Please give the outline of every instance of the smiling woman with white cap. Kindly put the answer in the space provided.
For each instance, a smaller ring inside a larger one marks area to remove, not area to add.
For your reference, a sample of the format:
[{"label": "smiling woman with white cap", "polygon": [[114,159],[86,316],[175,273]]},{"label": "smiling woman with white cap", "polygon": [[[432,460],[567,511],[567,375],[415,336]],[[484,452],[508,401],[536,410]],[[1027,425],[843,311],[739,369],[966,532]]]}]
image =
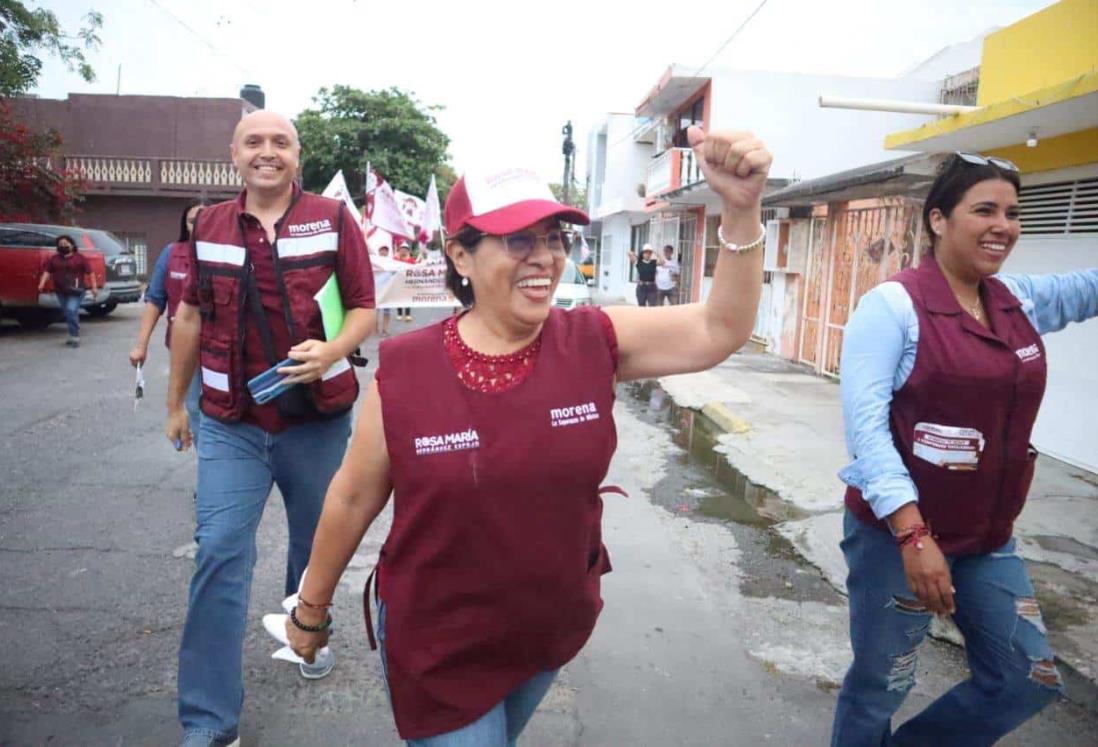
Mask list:
[{"label": "smiling woman with white cap", "polygon": [[601,537],[601,485],[617,443],[612,413],[615,382],[705,369],[719,363],[743,344],[752,330],[762,276],[760,201],[772,156],[750,133],[705,133],[695,126],[688,134],[708,183],[722,199],[721,255],[707,302],[663,308],[618,307],[559,310],[550,304],[570,247],[568,224],[588,224],[585,213],[556,202],[544,182],[524,169],[468,173],[452,187],[445,206],[447,282],[468,310],[459,316],[381,343],[378,377],[366,396],[346,459],[330,485],[303,588],[288,631],[294,649],[308,660],[327,639],[328,610],[337,582],[368,528],[393,493],[394,520],[377,565],[378,637],[398,731],[412,745],[436,747],[471,744],[491,747],[513,745],[561,667],[575,656],[590,636],[601,608],[600,577],[611,568]]}]

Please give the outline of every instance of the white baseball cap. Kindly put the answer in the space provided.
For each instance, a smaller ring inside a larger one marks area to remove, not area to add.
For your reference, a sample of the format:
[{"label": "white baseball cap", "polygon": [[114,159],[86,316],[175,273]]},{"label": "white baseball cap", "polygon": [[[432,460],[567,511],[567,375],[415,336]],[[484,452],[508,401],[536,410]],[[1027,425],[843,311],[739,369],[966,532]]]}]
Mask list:
[{"label": "white baseball cap", "polygon": [[472,170],[466,172],[454,185],[448,194],[444,211],[444,221],[447,233],[453,236],[468,225],[486,234],[501,235],[511,233],[535,224],[546,218],[557,217],[574,224],[587,225],[591,221],[582,210],[557,202],[547,184],[533,170],[524,168],[508,168],[502,170],[479,172]]}]

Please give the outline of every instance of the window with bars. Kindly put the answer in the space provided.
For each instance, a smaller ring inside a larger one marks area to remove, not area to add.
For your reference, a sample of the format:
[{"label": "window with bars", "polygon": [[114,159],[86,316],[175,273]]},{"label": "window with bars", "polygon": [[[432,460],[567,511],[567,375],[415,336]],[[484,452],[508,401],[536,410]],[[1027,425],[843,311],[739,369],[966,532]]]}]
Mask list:
[{"label": "window with bars", "polygon": [[1098,233],[1098,177],[1023,187],[1019,194],[1020,215],[1023,235],[1074,235]]}]

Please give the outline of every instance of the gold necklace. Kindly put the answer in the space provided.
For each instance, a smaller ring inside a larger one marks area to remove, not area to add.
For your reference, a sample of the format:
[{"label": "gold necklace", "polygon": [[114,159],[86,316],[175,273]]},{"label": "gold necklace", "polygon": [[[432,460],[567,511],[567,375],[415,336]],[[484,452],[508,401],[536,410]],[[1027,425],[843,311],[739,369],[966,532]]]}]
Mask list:
[{"label": "gold necklace", "polygon": [[983,312],[982,311],[979,296],[977,296],[977,300],[973,303],[969,305],[966,301],[961,303],[966,307],[966,311],[978,321],[982,321]]}]

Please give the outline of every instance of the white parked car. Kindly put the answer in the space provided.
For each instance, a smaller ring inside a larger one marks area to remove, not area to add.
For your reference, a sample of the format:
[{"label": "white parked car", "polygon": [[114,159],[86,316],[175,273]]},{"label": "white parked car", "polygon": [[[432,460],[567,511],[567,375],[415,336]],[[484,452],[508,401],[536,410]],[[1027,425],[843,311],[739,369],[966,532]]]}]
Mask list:
[{"label": "white parked car", "polygon": [[587,284],[587,280],[573,261],[569,259],[566,263],[551,302],[556,306],[565,309],[570,309],[593,304],[590,290]]}]

